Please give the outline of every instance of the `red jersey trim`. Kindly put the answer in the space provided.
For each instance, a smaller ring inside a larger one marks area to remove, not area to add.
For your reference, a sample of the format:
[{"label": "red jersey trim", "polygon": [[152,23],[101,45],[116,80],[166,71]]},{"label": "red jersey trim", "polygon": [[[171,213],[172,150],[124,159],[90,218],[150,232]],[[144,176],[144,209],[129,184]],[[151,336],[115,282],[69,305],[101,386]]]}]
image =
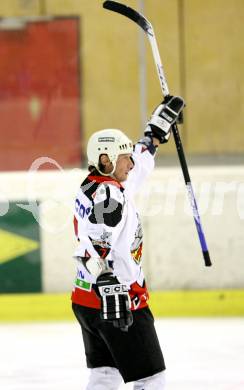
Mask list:
[{"label": "red jersey trim", "polygon": [[76,238],[78,238],[78,221],[76,217],[74,216],[73,222],[74,226],[74,230]]},{"label": "red jersey trim", "polygon": [[101,308],[101,304],[100,300],[94,290],[88,291],[77,288],[75,288],[75,289],[72,293],[71,298],[72,302],[82,306],[85,306],[93,308],[100,309]]},{"label": "red jersey trim", "polygon": [[122,187],[121,183],[114,179],[108,176],[93,176],[89,175],[88,178],[90,181],[94,181],[98,183],[109,182],[109,184],[111,184],[117,187],[118,188],[123,188],[123,185]]}]

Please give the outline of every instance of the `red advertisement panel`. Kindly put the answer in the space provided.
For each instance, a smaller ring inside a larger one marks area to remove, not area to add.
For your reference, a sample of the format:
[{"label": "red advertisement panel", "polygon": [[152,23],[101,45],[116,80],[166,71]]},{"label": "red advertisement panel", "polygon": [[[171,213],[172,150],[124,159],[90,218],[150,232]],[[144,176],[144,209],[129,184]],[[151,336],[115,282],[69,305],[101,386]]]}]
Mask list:
[{"label": "red advertisement panel", "polygon": [[[80,166],[81,162],[81,129],[80,106],[79,27],[79,18],[58,18],[48,21],[30,22],[22,29],[0,31],[0,133],[1,137],[0,146],[0,170],[28,170],[35,159],[42,157],[48,157],[55,160],[63,167]],[[42,168],[46,169],[58,167],[45,163]]]}]

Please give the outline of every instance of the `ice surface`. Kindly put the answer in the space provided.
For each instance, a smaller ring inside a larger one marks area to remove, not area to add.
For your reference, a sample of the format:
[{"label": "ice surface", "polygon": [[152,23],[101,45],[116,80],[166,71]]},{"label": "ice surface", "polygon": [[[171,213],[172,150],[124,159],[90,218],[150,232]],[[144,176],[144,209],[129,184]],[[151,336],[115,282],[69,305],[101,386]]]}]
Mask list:
[{"label": "ice surface", "polygon": [[[218,319],[205,319],[161,319],[156,321],[156,326],[167,366],[167,390],[244,390],[244,318]],[[79,326],[77,322],[60,323],[16,324],[0,324],[0,390],[84,390],[90,372],[85,365],[84,350]],[[132,384],[122,384],[119,390],[128,390],[133,388]]]}]

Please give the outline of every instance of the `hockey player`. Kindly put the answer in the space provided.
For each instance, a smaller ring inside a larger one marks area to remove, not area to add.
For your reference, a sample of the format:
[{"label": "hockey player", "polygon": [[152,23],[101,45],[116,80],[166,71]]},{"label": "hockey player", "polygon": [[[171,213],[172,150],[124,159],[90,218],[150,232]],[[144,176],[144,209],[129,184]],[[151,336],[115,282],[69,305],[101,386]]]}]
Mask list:
[{"label": "hockey player", "polygon": [[159,105],[152,115],[146,127],[145,136],[133,147],[131,140],[121,130],[107,129],[94,133],[89,140],[87,148],[89,174],[81,185],[75,203],[74,227],[79,246],[75,253],[77,261],[77,275],[72,294],[72,307],[75,315],[81,326],[87,363],[91,371],[87,390],[117,390],[121,382],[134,382],[134,390],[159,390],[165,388],[164,372],[165,368],[164,360],[154,326],[154,318],[148,306],[148,293],[141,265],[143,241],[141,222],[133,201],[134,194],[139,191],[154,166],[154,157],[158,145],[168,141],[172,124],[177,120],[184,106],[183,100],[178,97],[170,97],[167,101]]}]

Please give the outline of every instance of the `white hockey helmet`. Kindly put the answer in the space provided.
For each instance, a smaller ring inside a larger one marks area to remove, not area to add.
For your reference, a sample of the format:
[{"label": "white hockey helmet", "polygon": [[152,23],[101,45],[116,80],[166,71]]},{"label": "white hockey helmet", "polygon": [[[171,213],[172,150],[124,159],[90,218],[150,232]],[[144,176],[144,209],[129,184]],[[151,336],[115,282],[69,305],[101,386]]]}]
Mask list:
[{"label": "white hockey helmet", "polygon": [[129,154],[133,152],[133,144],[131,140],[120,130],[116,129],[104,129],[93,133],[88,142],[87,149],[88,165],[96,167],[99,171],[99,156],[102,154],[107,154],[109,158],[113,165],[113,171],[110,173],[113,173],[115,169],[118,156],[121,154]]}]

